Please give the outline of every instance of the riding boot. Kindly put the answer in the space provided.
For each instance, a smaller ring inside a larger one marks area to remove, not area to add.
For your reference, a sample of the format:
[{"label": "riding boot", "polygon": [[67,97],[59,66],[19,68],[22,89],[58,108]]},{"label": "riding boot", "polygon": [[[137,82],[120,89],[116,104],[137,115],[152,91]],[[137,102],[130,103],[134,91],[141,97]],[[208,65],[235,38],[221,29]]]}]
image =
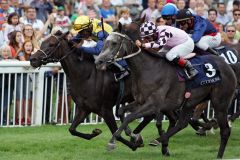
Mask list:
[{"label": "riding boot", "polygon": [[218,52],[214,50],[214,49],[209,47],[206,51],[212,54],[219,56]]},{"label": "riding boot", "polygon": [[180,57],[176,57],[173,61],[179,65],[180,67],[184,67],[186,69],[189,79],[190,79],[197,75],[198,73],[198,71],[194,68],[192,67],[194,66],[192,66],[190,61],[183,59],[185,58]]}]

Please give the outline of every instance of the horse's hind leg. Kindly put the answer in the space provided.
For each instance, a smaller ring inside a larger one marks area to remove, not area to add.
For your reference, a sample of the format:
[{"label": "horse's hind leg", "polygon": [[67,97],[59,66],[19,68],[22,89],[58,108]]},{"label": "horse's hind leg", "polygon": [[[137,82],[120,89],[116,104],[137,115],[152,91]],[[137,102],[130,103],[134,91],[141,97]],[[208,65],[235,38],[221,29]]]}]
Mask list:
[{"label": "horse's hind leg", "polygon": [[162,142],[162,154],[168,156],[170,155],[168,149],[168,144],[169,138],[178,132],[186,127],[187,127],[187,126],[192,114],[191,113],[192,109],[190,108],[183,107],[183,108],[180,112],[179,120],[178,120],[177,124],[173,127],[171,128],[159,138],[158,137],[158,141]]},{"label": "horse's hind leg", "polygon": [[97,129],[93,130],[92,134],[88,134],[82,133],[77,131],[76,129],[79,124],[84,121],[84,120],[89,114],[89,112],[84,111],[86,110],[81,110],[79,106],[77,104],[76,109],[76,113],[74,117],[73,121],[69,129],[69,132],[74,136],[76,136],[89,140],[95,137],[101,133],[101,130]]},{"label": "horse's hind leg", "polygon": [[[221,141],[220,146],[218,153],[217,158],[222,158],[230,135],[231,134],[231,130],[228,124],[227,115],[227,108],[228,104],[224,103],[214,103],[213,101],[214,111],[215,111],[217,120],[220,130]],[[217,107],[219,108],[216,108]]]},{"label": "horse's hind leg", "polygon": [[[115,118],[111,110],[110,111],[106,109],[107,110],[103,110],[103,118],[105,121],[105,122],[110,130],[112,134],[116,132],[118,128],[116,122]],[[136,150],[137,147],[132,143],[120,136],[120,137],[117,138],[117,140],[121,142],[133,150]],[[110,145],[112,146],[107,149],[110,150],[111,150],[115,148],[115,145]],[[126,127],[128,127],[127,125]]]}]

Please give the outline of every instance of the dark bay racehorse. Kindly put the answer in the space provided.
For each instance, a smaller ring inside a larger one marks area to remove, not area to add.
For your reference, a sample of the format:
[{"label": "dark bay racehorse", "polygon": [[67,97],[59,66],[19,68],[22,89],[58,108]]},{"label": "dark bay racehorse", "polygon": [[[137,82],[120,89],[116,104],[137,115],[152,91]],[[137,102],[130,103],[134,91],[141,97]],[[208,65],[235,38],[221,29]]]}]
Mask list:
[{"label": "dark bay racehorse", "polygon": [[[30,59],[30,62],[33,67],[40,67],[41,65],[46,63],[60,61],[63,68],[70,81],[71,96],[76,104],[76,113],[72,123],[68,131],[73,135],[89,140],[97,136],[102,132],[98,129],[93,130],[90,134],[81,133],[76,130],[77,126],[84,121],[84,120],[91,112],[95,113],[103,118],[108,126],[111,132],[114,133],[118,129],[113,112],[113,107],[116,103],[119,91],[119,84],[115,82],[113,74],[111,71],[99,71],[96,69],[93,56],[82,53],[77,53],[76,47],[74,49],[70,43],[65,38],[67,34],[63,34],[59,31],[54,35],[52,35],[41,44],[41,49],[32,55]],[[125,90],[122,102],[132,102],[133,98],[131,92],[131,80],[125,80]],[[118,140],[131,147],[128,142],[122,138]]]},{"label": "dark bay racehorse", "polygon": [[[223,157],[224,151],[231,131],[228,125],[227,118],[227,110],[232,100],[237,83],[235,74],[230,66],[224,62],[223,58],[212,55],[208,55],[207,57],[214,60],[217,65],[219,70],[221,73],[221,83],[216,84],[199,88],[193,89],[190,99],[183,105],[185,90],[185,83],[178,81],[175,67],[164,59],[156,58],[145,51],[137,47],[134,42],[138,38],[134,38],[134,34],[114,32],[110,34],[105,43],[104,48],[100,55],[95,62],[100,69],[107,62],[126,58],[126,60],[132,73],[132,77],[135,85],[133,88],[137,90],[135,96],[135,102],[128,104],[136,109],[132,113],[127,116],[122,124],[117,131],[113,135],[112,139],[110,141],[111,147],[115,145],[115,139],[120,136],[122,131],[126,126],[127,124],[136,119],[147,115],[158,114],[162,111],[172,111],[181,108],[182,106],[179,120],[177,124],[161,137],[162,147],[162,154],[168,154],[168,144],[169,138],[187,126],[190,118],[193,107],[205,100],[211,100],[212,102],[220,130],[221,140],[220,146],[217,157],[219,158]],[[121,31],[121,26],[119,30]]]},{"label": "dark bay racehorse", "polygon": [[[73,99],[76,104],[76,113],[73,121],[69,129],[69,130],[72,135],[80,137],[89,140],[95,137],[101,133],[102,130],[96,129],[90,134],[81,133],[76,130],[77,126],[92,112],[95,113],[103,118],[113,134],[117,129],[117,125],[113,113],[113,107],[117,100],[119,89],[119,84],[115,82],[113,74],[111,71],[101,71],[97,70],[95,65],[93,56],[87,54],[81,53],[77,53],[76,49],[72,47],[71,43],[65,39],[65,34],[60,33],[62,32],[58,32],[54,35],[52,35],[42,43],[41,50],[39,50],[31,56],[30,62],[33,67],[39,67],[43,64],[51,62],[60,61],[65,73],[69,77],[70,81],[71,93]],[[122,103],[128,102],[132,102],[133,98],[131,92],[131,81],[128,77],[125,82],[125,90],[123,99]],[[143,128],[153,119],[153,115],[144,117],[144,119],[139,125],[133,132],[133,134],[129,133],[129,130],[127,134],[136,139],[135,134],[140,133]],[[136,146],[120,137],[118,140],[122,142],[131,148],[136,150]],[[161,123],[156,124],[160,135],[162,132]],[[171,117],[169,114],[171,127],[175,123],[175,119],[171,119]],[[139,142],[135,145],[141,145],[141,137],[138,137]]]}]

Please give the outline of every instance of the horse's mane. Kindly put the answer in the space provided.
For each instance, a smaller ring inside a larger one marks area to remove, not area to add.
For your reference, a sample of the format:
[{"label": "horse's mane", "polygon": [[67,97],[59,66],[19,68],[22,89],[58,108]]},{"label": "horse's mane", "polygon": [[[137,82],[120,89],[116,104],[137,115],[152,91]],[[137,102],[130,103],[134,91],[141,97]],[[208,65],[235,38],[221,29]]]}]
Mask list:
[{"label": "horse's mane", "polygon": [[82,52],[75,47],[74,46],[73,42],[67,39],[66,37],[69,33],[70,32],[63,33],[63,32],[59,30],[55,32],[54,35],[58,37],[65,36],[63,39],[65,40],[69,48],[71,48],[72,53],[70,53],[78,57],[77,59],[81,61],[84,60],[90,61],[94,63],[95,59],[94,59],[93,55],[87,54]]}]

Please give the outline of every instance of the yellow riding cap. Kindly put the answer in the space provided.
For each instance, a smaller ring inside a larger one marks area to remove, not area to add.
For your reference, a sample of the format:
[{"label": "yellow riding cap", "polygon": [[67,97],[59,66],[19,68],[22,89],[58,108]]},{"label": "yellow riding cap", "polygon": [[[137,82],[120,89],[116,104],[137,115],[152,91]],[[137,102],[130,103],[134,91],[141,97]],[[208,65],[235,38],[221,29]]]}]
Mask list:
[{"label": "yellow riding cap", "polygon": [[92,23],[92,20],[87,16],[79,16],[75,21],[73,27],[74,30],[78,32],[89,27]]},{"label": "yellow riding cap", "polygon": [[[75,21],[73,27],[74,31],[78,32],[84,29],[86,29],[90,27],[92,24],[93,28],[93,34],[97,33],[102,30],[102,25],[100,20],[93,18],[95,19],[91,19],[87,16],[82,15],[84,16],[79,16]],[[111,26],[105,23],[104,24],[104,31],[108,32],[106,33],[111,33],[113,30]]]}]

